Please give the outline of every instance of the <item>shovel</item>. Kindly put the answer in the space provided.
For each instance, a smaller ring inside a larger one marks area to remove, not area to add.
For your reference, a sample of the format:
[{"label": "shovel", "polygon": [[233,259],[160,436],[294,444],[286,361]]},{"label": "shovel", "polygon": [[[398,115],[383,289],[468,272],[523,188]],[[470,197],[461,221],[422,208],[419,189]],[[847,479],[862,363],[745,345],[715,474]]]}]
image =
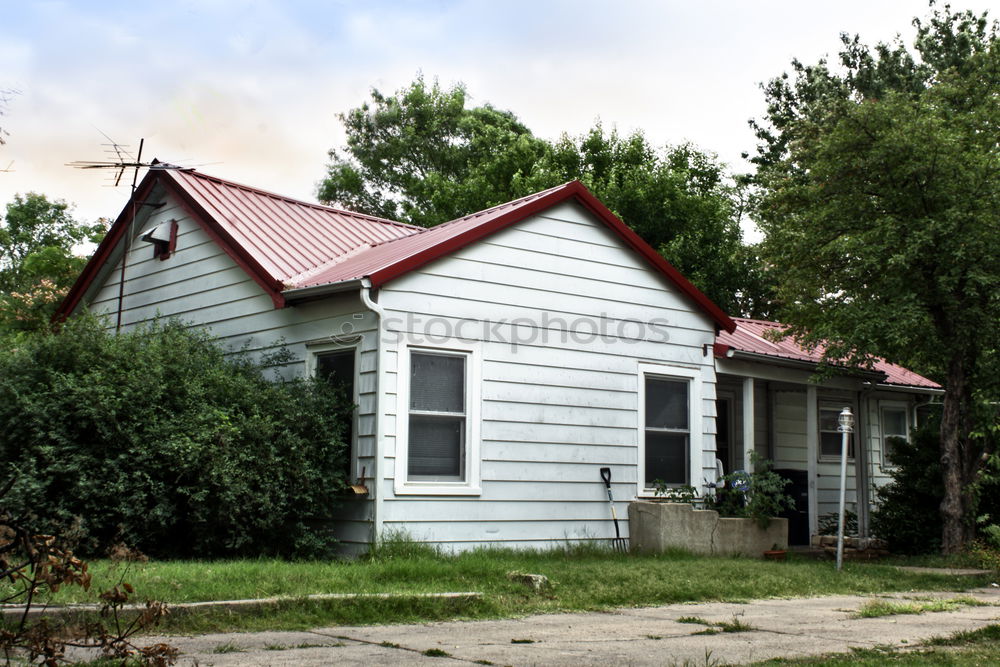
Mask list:
[{"label": "shovel", "polygon": [[616,537],[612,539],[612,544],[614,551],[622,553],[628,553],[628,547],[627,538],[621,537],[620,530],[615,508],[611,485],[611,469],[607,467],[600,468],[600,474],[606,488],[612,516],[614,522]]}]

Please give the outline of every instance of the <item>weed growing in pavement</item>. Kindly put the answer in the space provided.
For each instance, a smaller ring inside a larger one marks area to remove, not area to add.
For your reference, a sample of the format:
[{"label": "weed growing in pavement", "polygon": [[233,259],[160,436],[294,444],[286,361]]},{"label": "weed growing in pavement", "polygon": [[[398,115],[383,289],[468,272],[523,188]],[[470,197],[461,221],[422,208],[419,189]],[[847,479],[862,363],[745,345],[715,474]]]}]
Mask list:
[{"label": "weed growing in pavement", "polygon": [[687,616],[676,619],[676,622],[690,624],[711,625],[711,623],[704,619],[699,617]]},{"label": "weed growing in pavement", "polygon": [[920,614],[927,612],[943,612],[952,611],[964,606],[985,606],[989,604],[967,596],[945,599],[936,599],[928,601],[906,601],[900,602],[889,600],[875,600],[867,602],[853,615],[857,618],[874,618],[895,615]]},{"label": "weed growing in pavement", "polygon": [[227,642],[222,644],[217,645],[212,649],[212,653],[217,654],[239,653],[245,650],[231,642]]},{"label": "weed growing in pavement", "polygon": [[734,615],[731,621],[712,622],[700,617],[681,617],[676,620],[680,623],[695,624],[709,626],[704,630],[692,633],[696,635],[712,635],[722,633],[731,633],[751,631],[756,629],[751,625],[746,623],[741,620],[742,612]]}]

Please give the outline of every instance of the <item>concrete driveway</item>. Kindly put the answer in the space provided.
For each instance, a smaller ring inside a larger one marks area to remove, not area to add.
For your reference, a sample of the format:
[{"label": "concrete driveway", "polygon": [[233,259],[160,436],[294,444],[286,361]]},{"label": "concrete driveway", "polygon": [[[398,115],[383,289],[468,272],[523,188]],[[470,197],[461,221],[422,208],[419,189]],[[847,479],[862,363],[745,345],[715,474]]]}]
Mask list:
[{"label": "concrete driveway", "polygon": [[[985,588],[963,593],[913,593],[863,597],[849,596],[755,601],[744,603],[706,603],[623,609],[610,612],[542,615],[512,620],[453,622],[406,625],[321,628],[305,632],[238,633],[164,638],[181,650],[180,665],[380,665],[421,664],[572,665],[710,665],[743,664],[775,657],[796,657],[880,646],[914,647],[926,639],[1000,623],[1000,588]],[[870,600],[890,598],[922,601],[959,597],[975,598],[982,606],[964,605],[953,611],[859,619],[855,612]],[[717,624],[726,624],[750,627],[738,632],[723,632]]]}]

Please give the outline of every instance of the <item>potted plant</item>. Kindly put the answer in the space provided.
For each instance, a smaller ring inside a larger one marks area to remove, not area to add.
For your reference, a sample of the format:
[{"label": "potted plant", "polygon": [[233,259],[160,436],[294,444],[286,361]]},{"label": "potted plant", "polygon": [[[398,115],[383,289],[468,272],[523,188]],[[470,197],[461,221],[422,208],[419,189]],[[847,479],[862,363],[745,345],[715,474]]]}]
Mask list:
[{"label": "potted plant", "polygon": [[715,490],[700,499],[693,487],[668,487],[664,484],[656,484],[656,497],[653,501],[637,500],[629,505],[630,539],[634,549],[640,552],[661,552],[667,549],[678,548],[704,554],[761,556],[765,551],[780,551],[788,545],[788,519],[776,518],[784,509],[794,507],[794,500],[783,491],[788,481],[774,473],[768,461],[754,459],[755,472],[738,471],[725,476],[709,487]]},{"label": "potted plant", "polygon": [[771,462],[754,454],[752,458],[755,470],[751,473],[738,470],[723,476],[716,484],[715,496],[706,498],[706,508],[716,510],[724,517],[743,517],[752,519],[762,528],[767,528],[772,519],[780,515],[783,511],[796,509],[794,499],[785,492],[785,488],[790,482],[773,471]]}]

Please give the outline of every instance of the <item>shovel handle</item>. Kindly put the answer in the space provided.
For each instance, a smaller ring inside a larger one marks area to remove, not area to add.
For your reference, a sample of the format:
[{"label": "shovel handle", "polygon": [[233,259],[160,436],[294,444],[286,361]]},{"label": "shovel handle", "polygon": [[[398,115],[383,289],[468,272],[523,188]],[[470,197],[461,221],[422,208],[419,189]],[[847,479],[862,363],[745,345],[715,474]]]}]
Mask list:
[{"label": "shovel handle", "polygon": [[610,489],[611,477],[611,469],[608,467],[602,467],[600,470],[600,475],[606,486],[606,487]]}]

